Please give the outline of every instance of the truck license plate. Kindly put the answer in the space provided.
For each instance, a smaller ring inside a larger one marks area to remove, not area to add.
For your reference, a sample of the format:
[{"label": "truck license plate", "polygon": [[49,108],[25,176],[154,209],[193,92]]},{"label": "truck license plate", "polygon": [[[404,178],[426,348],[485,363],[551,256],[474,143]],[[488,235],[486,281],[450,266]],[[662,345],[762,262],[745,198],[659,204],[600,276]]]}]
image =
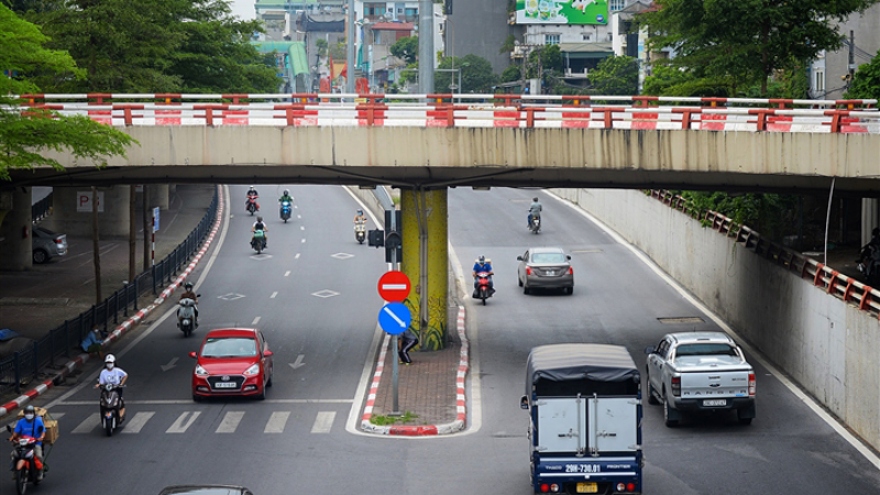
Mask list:
[{"label": "truck license plate", "polygon": [[576,486],[576,493],[598,493],[598,487],[597,483],[591,482],[578,482]]},{"label": "truck license plate", "polygon": [[706,407],[712,407],[725,406],[726,404],[726,400],[724,399],[718,399],[714,400],[704,400],[702,404]]}]

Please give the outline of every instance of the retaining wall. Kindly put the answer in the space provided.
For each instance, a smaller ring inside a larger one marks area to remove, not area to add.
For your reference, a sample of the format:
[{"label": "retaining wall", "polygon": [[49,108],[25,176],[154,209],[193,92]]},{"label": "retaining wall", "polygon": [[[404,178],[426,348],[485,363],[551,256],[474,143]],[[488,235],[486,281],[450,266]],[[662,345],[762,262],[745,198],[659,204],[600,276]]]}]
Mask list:
[{"label": "retaining wall", "polygon": [[876,317],[836,298],[796,274],[768,261],[711,228],[704,228],[700,222],[637,190],[589,189],[555,189],[555,193],[588,211],[648,255],[664,270],[725,321],[739,334],[875,449],[880,449],[880,324]]}]

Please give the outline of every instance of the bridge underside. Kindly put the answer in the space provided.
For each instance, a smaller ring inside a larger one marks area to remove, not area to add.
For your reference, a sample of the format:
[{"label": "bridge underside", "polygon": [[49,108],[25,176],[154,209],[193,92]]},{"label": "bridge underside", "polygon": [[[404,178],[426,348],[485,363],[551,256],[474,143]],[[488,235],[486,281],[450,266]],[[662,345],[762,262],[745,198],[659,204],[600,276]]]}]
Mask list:
[{"label": "bridge underside", "polygon": [[834,176],[836,191],[865,197],[880,196],[880,138],[874,135],[747,132],[501,129],[370,127],[331,128],[207,127],[121,127],[141,143],[129,150],[126,158],[112,158],[106,168],[78,163],[67,154],[52,154],[67,170],[12,171],[12,185],[97,185],[135,183],[251,183],[379,185],[432,188],[461,186],[522,187],[657,188],[732,191],[827,191]]}]

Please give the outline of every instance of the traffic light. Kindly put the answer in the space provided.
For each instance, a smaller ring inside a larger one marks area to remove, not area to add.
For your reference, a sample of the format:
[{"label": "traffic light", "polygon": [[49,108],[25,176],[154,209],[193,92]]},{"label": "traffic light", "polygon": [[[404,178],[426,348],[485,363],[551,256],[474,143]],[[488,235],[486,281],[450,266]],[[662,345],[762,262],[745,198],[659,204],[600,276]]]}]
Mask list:
[{"label": "traffic light", "polygon": [[445,0],[444,9],[444,14],[447,15],[452,15],[453,13],[453,0]]},{"label": "traffic light", "polygon": [[368,246],[381,247],[385,246],[385,231],[378,229],[368,231]]},{"label": "traffic light", "polygon": [[[394,231],[387,233],[385,237],[385,257],[387,263],[400,262],[402,261],[402,238],[400,232]],[[396,260],[394,256],[396,253]]]}]

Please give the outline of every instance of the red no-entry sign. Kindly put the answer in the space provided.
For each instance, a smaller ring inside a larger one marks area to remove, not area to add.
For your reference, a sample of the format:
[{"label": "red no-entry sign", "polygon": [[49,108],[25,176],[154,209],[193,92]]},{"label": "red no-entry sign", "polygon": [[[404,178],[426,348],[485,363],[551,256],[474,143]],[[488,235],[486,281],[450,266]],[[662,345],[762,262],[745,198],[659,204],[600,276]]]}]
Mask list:
[{"label": "red no-entry sign", "polygon": [[408,296],[411,289],[411,284],[407,275],[399,271],[389,271],[382,275],[378,282],[378,293],[385,301],[392,302],[403,302]]}]

